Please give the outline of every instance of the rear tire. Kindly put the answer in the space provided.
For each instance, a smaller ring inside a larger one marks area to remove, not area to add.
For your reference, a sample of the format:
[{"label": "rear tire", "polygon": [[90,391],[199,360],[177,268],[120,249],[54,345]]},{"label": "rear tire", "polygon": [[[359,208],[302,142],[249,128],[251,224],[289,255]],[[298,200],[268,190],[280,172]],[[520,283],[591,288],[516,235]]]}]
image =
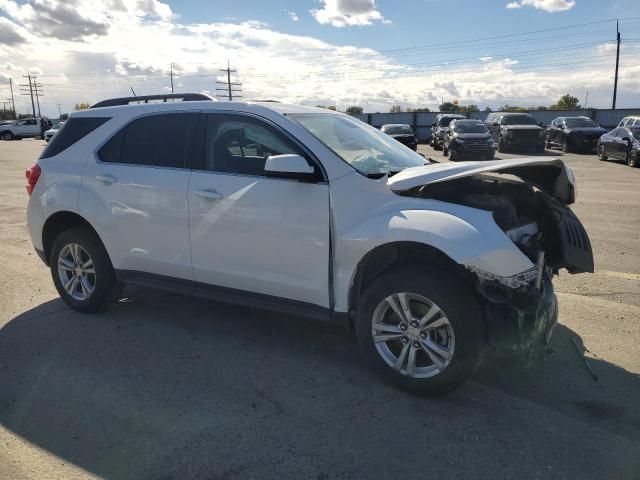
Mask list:
[{"label": "rear tire", "polygon": [[[480,361],[483,350],[483,325],[479,306],[474,295],[466,285],[448,271],[439,267],[432,267],[426,270],[429,274],[406,267],[390,270],[380,275],[367,286],[358,304],[355,327],[357,339],[360,349],[367,362],[388,382],[411,393],[423,395],[442,395],[459,387],[473,372]],[[402,305],[403,299],[411,315],[406,315]]]},{"label": "rear tire", "polygon": [[447,157],[449,155],[449,151],[444,145],[443,147],[443,156]]},{"label": "rear tire", "polygon": [[63,301],[76,310],[83,312],[95,312],[103,309],[115,300],[120,291],[110,259],[102,243],[94,233],[85,228],[80,227],[67,230],[63,232],[55,239],[49,257],[51,272],[54,284]]}]

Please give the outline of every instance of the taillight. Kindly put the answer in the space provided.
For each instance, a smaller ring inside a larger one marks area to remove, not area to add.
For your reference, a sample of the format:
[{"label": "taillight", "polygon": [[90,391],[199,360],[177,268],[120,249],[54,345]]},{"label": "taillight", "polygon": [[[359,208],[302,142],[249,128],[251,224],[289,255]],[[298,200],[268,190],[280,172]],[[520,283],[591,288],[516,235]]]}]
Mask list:
[{"label": "taillight", "polygon": [[41,168],[35,163],[25,170],[25,175],[27,180],[26,187],[26,191],[30,197],[41,174]]}]

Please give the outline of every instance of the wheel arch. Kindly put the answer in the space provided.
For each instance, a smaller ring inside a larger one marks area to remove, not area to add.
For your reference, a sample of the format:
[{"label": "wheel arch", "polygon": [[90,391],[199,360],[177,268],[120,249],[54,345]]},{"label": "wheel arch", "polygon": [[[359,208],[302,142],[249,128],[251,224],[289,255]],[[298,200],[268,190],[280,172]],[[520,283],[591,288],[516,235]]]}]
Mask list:
[{"label": "wheel arch", "polygon": [[349,316],[353,319],[353,314],[364,289],[372,280],[384,272],[400,266],[414,267],[418,265],[436,265],[449,271],[457,276],[470,286],[473,281],[473,275],[465,268],[456,262],[441,250],[429,244],[412,241],[394,241],[377,246],[364,255],[357,266],[349,289],[348,300]]},{"label": "wheel arch", "polygon": [[101,242],[103,247],[105,247],[99,234],[89,221],[77,213],[71,211],[63,210],[55,213],[48,218],[43,225],[42,234],[42,242],[45,262],[49,266],[51,249],[56,238],[63,232],[71,228],[82,227],[87,229],[95,235],[97,239]]}]

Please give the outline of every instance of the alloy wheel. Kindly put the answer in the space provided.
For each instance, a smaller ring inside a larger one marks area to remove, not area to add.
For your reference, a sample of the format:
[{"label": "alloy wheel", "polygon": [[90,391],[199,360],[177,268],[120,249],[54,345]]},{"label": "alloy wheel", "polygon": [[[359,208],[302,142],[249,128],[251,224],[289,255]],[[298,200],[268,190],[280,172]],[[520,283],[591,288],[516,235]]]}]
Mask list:
[{"label": "alloy wheel", "polygon": [[413,378],[428,378],[439,374],[450,364],[455,351],[455,337],[453,329],[447,317],[440,307],[426,297],[414,293],[400,292],[389,296],[383,299],[376,308],[372,317],[372,336],[377,352],[386,363],[400,373]]},{"label": "alloy wheel", "polygon": [[632,167],[636,167],[637,165],[637,153],[635,150],[631,150],[633,151],[630,151],[627,157],[627,162],[628,166]]},{"label": "alloy wheel", "polygon": [[83,301],[88,299],[92,294],[95,288],[96,278],[94,263],[87,251],[79,244],[71,243],[64,246],[61,250],[58,256],[57,266],[58,274],[61,284],[67,293],[76,300]]}]

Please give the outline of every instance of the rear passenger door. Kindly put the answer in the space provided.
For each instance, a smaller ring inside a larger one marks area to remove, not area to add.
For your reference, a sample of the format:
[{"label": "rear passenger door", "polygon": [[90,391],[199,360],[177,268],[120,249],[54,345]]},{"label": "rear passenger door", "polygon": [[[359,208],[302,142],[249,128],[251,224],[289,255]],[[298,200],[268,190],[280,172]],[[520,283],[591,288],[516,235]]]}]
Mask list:
[{"label": "rear passenger door", "polygon": [[97,149],[89,160],[82,181],[80,209],[87,217],[96,220],[96,227],[110,255],[114,268],[125,273],[142,272],[186,279],[192,278],[188,230],[188,209],[187,196],[192,150],[199,113],[172,112],[144,116],[134,119]]},{"label": "rear passenger door", "polygon": [[[277,127],[258,117],[247,115],[212,113],[202,115],[205,145],[202,160],[192,173],[189,190],[190,234],[194,279],[203,283],[329,307],[329,189],[317,164],[301,146]],[[319,172],[318,182],[303,182],[292,179],[266,177],[264,167],[268,155],[297,154],[303,156]]]}]

